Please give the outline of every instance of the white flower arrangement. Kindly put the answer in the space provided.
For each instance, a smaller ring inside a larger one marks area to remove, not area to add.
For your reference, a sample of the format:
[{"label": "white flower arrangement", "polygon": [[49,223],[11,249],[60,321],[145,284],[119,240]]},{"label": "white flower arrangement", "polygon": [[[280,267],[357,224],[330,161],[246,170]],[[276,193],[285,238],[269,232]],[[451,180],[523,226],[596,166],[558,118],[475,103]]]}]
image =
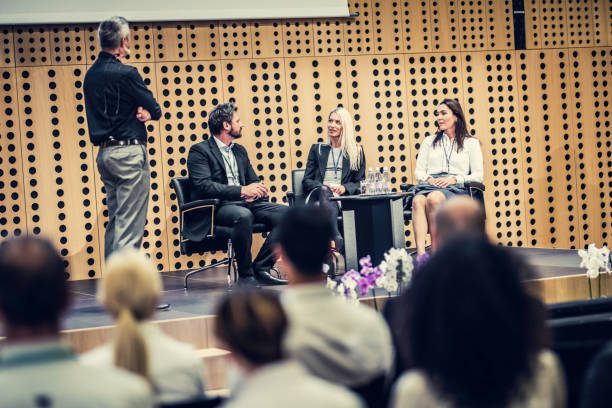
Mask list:
[{"label": "white flower arrangement", "polygon": [[358,303],[358,295],[365,296],[370,289],[382,288],[386,290],[390,293],[401,289],[404,282],[408,282],[412,276],[413,264],[412,258],[404,248],[399,249],[395,248],[391,248],[388,252],[384,254],[384,259],[379,266],[373,267],[370,256],[366,256],[359,261],[361,268],[360,272],[353,270],[346,272],[339,282],[328,278],[326,287],[331,290],[337,295],[354,304]]},{"label": "white flower arrangement", "polygon": [[382,272],[381,276],[376,279],[376,287],[385,289],[389,292],[393,292],[401,288],[403,283],[412,280],[413,262],[412,258],[404,248],[391,248],[388,252],[384,254],[384,259],[379,266]]},{"label": "white flower arrangement", "polygon": [[587,278],[593,279],[598,278],[601,269],[609,271],[608,259],[610,255],[610,251],[605,244],[602,248],[598,248],[593,244],[589,244],[587,250],[579,250],[578,253],[582,260],[579,266],[586,269]]}]

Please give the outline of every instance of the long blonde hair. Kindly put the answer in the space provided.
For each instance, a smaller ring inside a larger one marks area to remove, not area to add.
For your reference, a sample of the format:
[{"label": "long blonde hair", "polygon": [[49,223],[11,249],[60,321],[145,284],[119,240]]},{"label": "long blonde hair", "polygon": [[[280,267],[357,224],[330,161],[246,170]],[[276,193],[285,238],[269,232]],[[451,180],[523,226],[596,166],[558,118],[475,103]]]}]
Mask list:
[{"label": "long blonde hair", "polygon": [[[334,112],[339,115],[342,126],[342,133],[341,144],[342,154],[349,159],[351,170],[355,171],[358,170],[362,163],[362,148],[357,143],[355,139],[353,123],[350,113],[345,109],[341,107],[337,107],[330,112],[328,119]],[[331,138],[328,133],[328,140],[331,145]]]},{"label": "long blonde hair", "polygon": [[156,304],[159,299],[162,287],[161,279],[153,263],[142,253],[134,249],[130,248],[116,252],[108,258],[99,287],[98,298],[116,320],[116,336],[114,348],[114,361],[115,365],[142,376],[152,383],[149,367],[148,354],[145,339],[138,326],[138,322],[146,319],[153,314]]}]

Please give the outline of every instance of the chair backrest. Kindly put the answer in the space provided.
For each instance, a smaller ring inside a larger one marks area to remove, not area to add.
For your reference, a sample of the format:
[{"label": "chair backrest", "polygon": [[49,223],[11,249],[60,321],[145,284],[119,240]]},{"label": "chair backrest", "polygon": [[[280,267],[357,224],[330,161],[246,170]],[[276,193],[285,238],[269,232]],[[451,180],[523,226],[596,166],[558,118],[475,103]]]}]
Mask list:
[{"label": "chair backrest", "polygon": [[175,191],[179,205],[182,206],[187,203],[190,199],[190,195],[191,183],[188,177],[176,177],[171,180],[171,186]]},{"label": "chair backrest", "polygon": [[305,174],[305,170],[301,169],[292,170],[292,190],[295,195],[295,204],[304,204],[305,198],[302,182]]}]

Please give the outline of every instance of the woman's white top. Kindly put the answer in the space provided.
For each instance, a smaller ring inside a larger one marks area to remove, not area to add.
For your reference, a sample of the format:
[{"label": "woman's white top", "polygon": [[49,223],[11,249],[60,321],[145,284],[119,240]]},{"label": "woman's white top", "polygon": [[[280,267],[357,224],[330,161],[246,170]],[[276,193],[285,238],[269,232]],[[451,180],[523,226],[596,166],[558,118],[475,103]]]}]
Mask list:
[{"label": "woman's white top", "polygon": [[[138,324],[145,339],[149,360],[149,367],[155,390],[157,402],[177,402],[204,395],[203,366],[202,359],[196,354],[195,349],[192,345],[180,342],[164,333],[157,324],[148,322]],[[114,344],[111,342],[83,354],[80,358],[83,363],[94,366],[114,366]]]},{"label": "woman's white top", "polygon": [[434,149],[433,144],[436,135],[426,137],[420,147],[416,163],[415,173],[415,177],[418,183],[425,182],[428,177],[438,173],[448,173],[456,177],[457,181],[457,185],[462,186],[464,182],[473,181],[482,182],[483,178],[483,158],[479,140],[472,137],[464,138],[464,145],[462,151],[457,151],[457,144],[451,140],[445,133],[442,137]]},{"label": "woman's white top", "polygon": [[[564,378],[560,364],[555,354],[547,350],[538,353],[536,364],[531,381],[523,385],[524,393],[524,399],[515,399],[508,404],[506,408],[562,408],[566,406],[566,394]],[[437,394],[427,376],[421,370],[411,370],[402,375],[397,381],[392,392],[390,408],[452,408],[452,403],[444,399]]]}]

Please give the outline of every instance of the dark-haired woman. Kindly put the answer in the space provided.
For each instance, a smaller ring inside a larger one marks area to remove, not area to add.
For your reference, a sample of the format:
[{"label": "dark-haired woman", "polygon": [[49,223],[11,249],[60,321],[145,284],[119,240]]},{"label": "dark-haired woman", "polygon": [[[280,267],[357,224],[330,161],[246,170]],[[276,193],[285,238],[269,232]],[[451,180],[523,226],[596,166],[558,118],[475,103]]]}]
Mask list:
[{"label": "dark-haired woman", "polygon": [[412,216],[417,252],[417,264],[422,263],[428,256],[425,251],[426,234],[433,229],[433,216],[437,208],[445,199],[457,194],[467,194],[464,183],[470,181],[483,182],[483,162],[482,153],[479,141],[469,134],[463,112],[459,103],[453,99],[444,99],[435,111],[438,130],[433,136],[426,137],[420,147],[415,168],[415,178],[418,184],[415,191],[415,196],[412,203]]},{"label": "dark-haired woman", "polygon": [[229,384],[230,388],[230,397],[224,407],[231,408],[252,407],[283,408],[287,407],[296,408],[362,408],[362,403],[356,395],[343,388],[313,376],[302,364],[294,360],[285,359],[283,344],[288,325],[288,320],[279,300],[277,292],[261,291],[240,291],[231,293],[222,300],[217,309],[215,324],[215,334],[225,348],[231,351],[229,358],[230,372],[234,372],[233,384]]},{"label": "dark-haired woman", "polygon": [[397,349],[404,362],[413,369],[405,372],[396,383],[392,397],[391,408],[460,408],[464,407],[533,408],[563,408],[566,404],[564,380],[558,359],[547,347],[548,336],[543,305],[527,293],[522,281],[530,272],[526,264],[506,249],[492,244],[481,238],[460,237],[444,244],[413,278],[409,297],[402,298],[404,309],[412,311],[404,319],[395,321],[404,340]]}]

